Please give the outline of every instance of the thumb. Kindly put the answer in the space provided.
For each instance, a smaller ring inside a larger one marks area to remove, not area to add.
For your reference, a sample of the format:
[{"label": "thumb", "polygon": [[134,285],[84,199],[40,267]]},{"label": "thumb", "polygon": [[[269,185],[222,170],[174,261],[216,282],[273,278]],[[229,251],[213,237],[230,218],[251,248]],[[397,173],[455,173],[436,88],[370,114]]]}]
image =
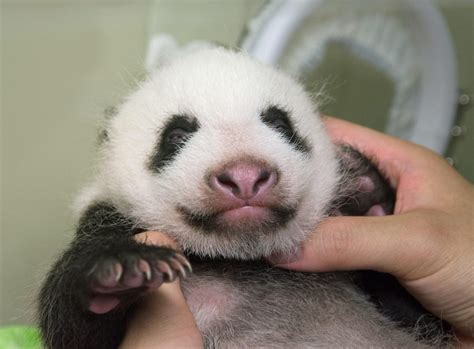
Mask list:
[{"label": "thumb", "polygon": [[[293,256],[281,256],[271,258],[272,262],[278,266],[294,270],[313,272],[321,272],[339,270],[358,270],[369,269],[393,274],[401,279],[407,279],[419,277],[420,269],[425,266],[434,267],[433,261],[437,248],[437,239],[429,234],[430,229],[423,225],[425,215],[421,212],[412,212],[402,215],[378,217],[330,217],[320,224],[317,230],[301,247]],[[423,275],[427,270],[423,270]]]}]

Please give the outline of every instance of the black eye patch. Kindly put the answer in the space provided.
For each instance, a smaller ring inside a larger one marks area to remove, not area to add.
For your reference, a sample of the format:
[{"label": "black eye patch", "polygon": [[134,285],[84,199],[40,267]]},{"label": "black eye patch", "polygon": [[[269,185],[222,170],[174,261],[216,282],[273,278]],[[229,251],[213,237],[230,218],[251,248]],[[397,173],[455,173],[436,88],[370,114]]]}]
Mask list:
[{"label": "black eye patch", "polygon": [[154,172],[159,173],[165,165],[166,166],[176,156],[186,143],[199,128],[199,124],[196,118],[183,115],[174,115],[165,125],[160,135],[160,140],[156,147],[155,151],[149,162],[149,169]]},{"label": "black eye patch", "polygon": [[307,153],[311,150],[309,146],[305,140],[295,131],[287,112],[275,106],[271,106],[263,112],[261,114],[261,118],[262,122],[272,129],[281,134],[287,141],[290,144],[297,150],[303,153]]}]

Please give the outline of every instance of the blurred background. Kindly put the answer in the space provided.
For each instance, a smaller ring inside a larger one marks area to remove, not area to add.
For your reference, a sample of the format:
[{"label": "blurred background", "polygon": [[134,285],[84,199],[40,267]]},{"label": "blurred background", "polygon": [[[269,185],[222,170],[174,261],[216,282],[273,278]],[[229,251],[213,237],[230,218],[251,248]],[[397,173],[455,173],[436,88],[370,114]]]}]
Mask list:
[{"label": "blurred background", "polygon": [[[181,46],[196,40],[212,41],[232,47],[244,46],[260,59],[273,62],[301,79],[322,105],[323,112],[351,120],[410,139],[430,142],[470,181],[474,181],[474,108],[470,108],[474,92],[474,0],[436,0],[431,2],[446,31],[448,41],[441,45],[442,35],[433,35],[435,41],[429,45],[423,35],[435,32],[420,25],[419,15],[399,6],[399,0],[381,1],[375,8],[369,0],[331,0],[323,7],[314,7],[310,16],[296,17],[291,34],[272,29],[270,39],[265,31],[272,18],[280,17],[284,27],[288,17],[277,10],[285,1],[243,0],[2,0],[1,8],[1,160],[0,325],[32,323],[35,297],[38,285],[54,258],[72,237],[74,224],[69,206],[79,188],[92,174],[98,127],[107,109],[119,103],[146,74],[145,58],[154,57],[150,40],[160,38],[161,33],[171,34]],[[437,80],[426,79],[426,67],[434,68],[428,77],[437,76]],[[438,51],[444,50],[447,58],[436,61]],[[421,100],[425,119],[419,122],[420,111]],[[426,5],[425,1],[412,0],[412,4]],[[277,49],[265,46],[275,41]],[[274,52],[272,57],[264,56],[269,52]]]}]

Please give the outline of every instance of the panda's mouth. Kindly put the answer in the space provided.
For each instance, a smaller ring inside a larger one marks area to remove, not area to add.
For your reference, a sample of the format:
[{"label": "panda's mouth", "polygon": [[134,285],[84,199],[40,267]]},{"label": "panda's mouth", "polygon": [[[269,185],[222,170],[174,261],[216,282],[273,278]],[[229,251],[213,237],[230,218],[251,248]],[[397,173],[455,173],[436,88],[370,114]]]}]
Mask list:
[{"label": "panda's mouth", "polygon": [[220,218],[230,223],[237,223],[241,222],[245,220],[255,220],[259,221],[268,219],[268,217],[271,213],[269,209],[265,207],[254,206],[248,205],[240,207],[231,209],[224,211],[219,214]]},{"label": "panda's mouth", "polygon": [[296,215],[297,207],[285,207],[255,206],[246,204],[241,206],[210,213],[206,213],[196,212],[184,207],[178,209],[183,216],[187,224],[202,231],[210,233],[218,233],[222,232],[233,233],[238,233],[242,231],[257,230],[261,232],[263,230],[273,231],[284,226]]}]

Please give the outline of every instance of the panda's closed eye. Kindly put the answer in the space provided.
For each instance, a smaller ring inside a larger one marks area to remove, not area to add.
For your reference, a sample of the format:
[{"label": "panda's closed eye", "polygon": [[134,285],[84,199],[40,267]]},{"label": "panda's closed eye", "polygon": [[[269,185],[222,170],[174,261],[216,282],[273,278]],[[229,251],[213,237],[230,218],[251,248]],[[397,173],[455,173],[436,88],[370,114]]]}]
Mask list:
[{"label": "panda's closed eye", "polygon": [[163,167],[167,165],[179,152],[180,150],[199,128],[198,122],[196,118],[185,115],[174,115],[168,120],[163,129],[160,136],[160,140],[156,146],[155,150],[149,162],[149,168],[154,172],[159,173]]},{"label": "panda's closed eye", "polygon": [[293,132],[292,128],[288,122],[288,121],[283,118],[277,118],[279,117],[268,120],[266,120],[266,124],[277,131],[284,134],[286,133]]},{"label": "panda's closed eye", "polygon": [[178,146],[183,145],[190,136],[191,134],[190,132],[185,130],[181,128],[175,128],[168,133],[166,138],[166,142],[170,145],[174,145]]},{"label": "panda's closed eye", "polygon": [[271,106],[261,113],[261,119],[267,126],[276,131],[280,133],[295,149],[304,153],[308,153],[310,149],[305,140],[297,133],[292,124],[290,120],[288,112],[275,106]]},{"label": "panda's closed eye", "polygon": [[276,129],[280,131],[293,131],[290,122],[289,117],[287,112],[275,106],[271,106],[263,112],[261,113],[262,121],[269,126]]}]

